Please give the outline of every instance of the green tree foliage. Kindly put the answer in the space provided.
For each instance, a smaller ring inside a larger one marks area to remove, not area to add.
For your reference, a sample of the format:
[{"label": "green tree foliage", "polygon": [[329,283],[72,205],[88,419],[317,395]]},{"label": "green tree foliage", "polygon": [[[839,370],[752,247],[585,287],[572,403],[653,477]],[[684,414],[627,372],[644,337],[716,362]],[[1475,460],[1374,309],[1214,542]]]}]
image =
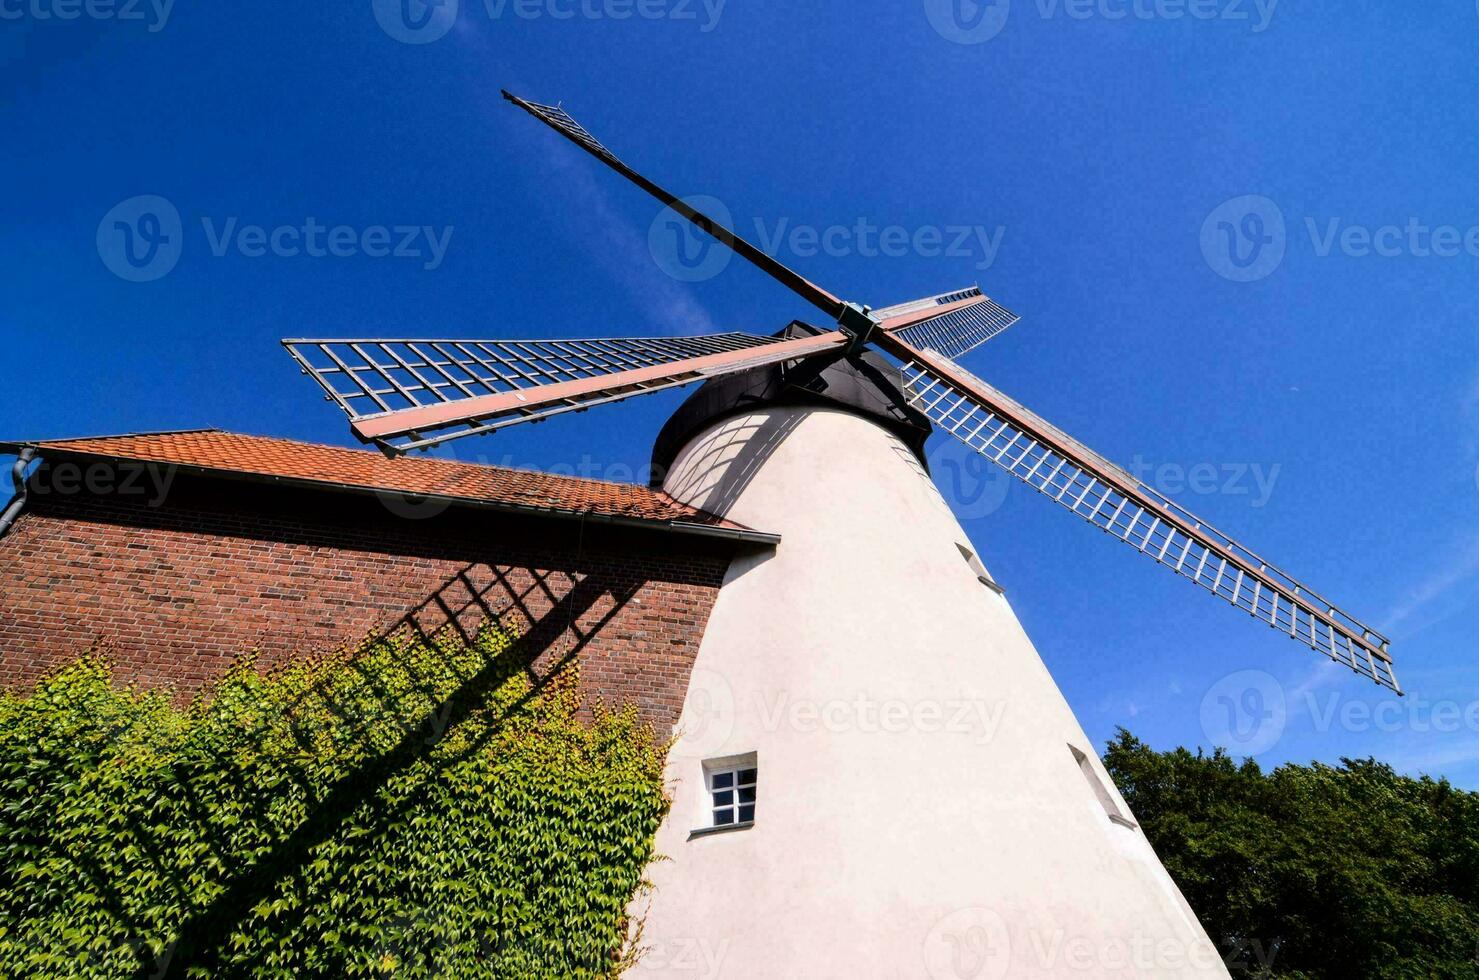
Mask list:
[{"label": "green tree foliage", "polygon": [[1104,760],[1148,838],[1213,937],[1228,952],[1233,976],[1284,978],[1479,978],[1479,793],[1459,791],[1443,780],[1405,778],[1377,761],[1343,760],[1340,767],[1285,765],[1265,773],[1252,759],[1237,763],[1224,753],[1156,752],[1121,729]]},{"label": "green tree foliage", "polygon": [[661,787],[662,751],[631,709],[581,720],[571,679],[535,688],[509,640],[488,632],[474,640],[382,640],[352,654],[296,665],[266,678],[244,664],[187,709],[175,708],[165,696],[115,688],[106,662],[89,657],[59,672],[25,696],[0,694],[0,976],[608,977],[619,972],[626,929],[624,909],[640,883],[666,803]]}]

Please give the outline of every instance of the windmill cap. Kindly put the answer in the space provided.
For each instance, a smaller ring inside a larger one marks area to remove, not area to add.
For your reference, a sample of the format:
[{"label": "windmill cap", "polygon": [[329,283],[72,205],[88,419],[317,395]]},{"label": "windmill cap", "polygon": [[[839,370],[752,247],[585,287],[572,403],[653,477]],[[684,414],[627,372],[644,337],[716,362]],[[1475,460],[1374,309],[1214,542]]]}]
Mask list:
[{"label": "windmill cap", "polygon": [[[901,372],[880,355],[870,350],[845,356],[819,368],[814,360],[768,365],[708,380],[684,401],[664,425],[655,442],[652,457],[652,485],[660,485],[673,462],[691,439],[721,420],[769,406],[808,406],[846,410],[878,424],[899,438],[927,468],[924,445],[933,428],[925,415],[908,406],[902,387]],[[826,332],[799,320],[774,335],[786,339],[804,338]]]}]

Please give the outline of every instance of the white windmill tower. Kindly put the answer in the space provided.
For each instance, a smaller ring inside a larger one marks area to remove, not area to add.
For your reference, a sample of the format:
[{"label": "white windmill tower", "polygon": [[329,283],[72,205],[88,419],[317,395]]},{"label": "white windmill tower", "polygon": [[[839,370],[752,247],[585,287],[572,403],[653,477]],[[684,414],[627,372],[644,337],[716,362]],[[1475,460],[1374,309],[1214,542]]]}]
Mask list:
[{"label": "white windmill tower", "polygon": [[922,466],[922,444],[932,427],[948,433],[1062,507],[1269,626],[1399,693],[1385,638],[965,370],[955,360],[1018,319],[974,287],[876,311],[838,299],[626,166],[563,110],[504,95],[822,310],[834,327],[795,324],[773,337],[736,333],[683,338],[548,341],[284,341],[296,359],[350,416],[354,434],[392,455],[671,387],[707,382],[667,423],[656,450],[667,491],[684,502],[783,535],[778,549],[734,562],[710,618],[669,762],[675,804],[659,835],[653,890],[639,901],[648,953],[636,973],[649,976],[840,977],[1227,976],[1217,952],[1141,834],[1020,624]]}]

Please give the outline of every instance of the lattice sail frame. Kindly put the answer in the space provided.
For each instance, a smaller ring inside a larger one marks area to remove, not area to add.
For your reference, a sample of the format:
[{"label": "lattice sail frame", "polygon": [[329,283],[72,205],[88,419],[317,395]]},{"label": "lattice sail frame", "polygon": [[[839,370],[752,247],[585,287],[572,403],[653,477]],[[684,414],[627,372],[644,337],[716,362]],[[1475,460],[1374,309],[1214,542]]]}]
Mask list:
[{"label": "lattice sail frame", "polygon": [[893,331],[913,346],[937,351],[951,358],[957,358],[987,342],[1018,322],[1020,317],[986,296],[978,287],[972,287],[876,311],[871,314],[883,329]]},{"label": "lattice sail frame", "polygon": [[1399,694],[1401,690],[1388,651],[1388,639],[1225,534],[1092,451],[958,365],[932,351],[913,350],[896,342],[883,344],[902,359],[907,399],[936,425],[1035,490],[1109,534],[1277,630]]},{"label": "lattice sail frame", "polygon": [[283,345],[300,365],[349,416],[354,434],[392,454],[430,447],[446,441],[688,384],[766,364],[810,356],[842,346],[847,339],[838,331],[795,340],[735,332],[691,337],[505,341],[416,339],[284,340]]}]

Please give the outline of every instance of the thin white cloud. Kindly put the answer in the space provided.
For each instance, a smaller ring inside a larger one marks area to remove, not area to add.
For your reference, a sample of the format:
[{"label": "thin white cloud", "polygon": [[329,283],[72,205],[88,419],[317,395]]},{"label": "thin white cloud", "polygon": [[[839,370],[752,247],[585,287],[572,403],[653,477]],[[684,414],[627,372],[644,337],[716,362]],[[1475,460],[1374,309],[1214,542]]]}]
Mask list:
[{"label": "thin white cloud", "polygon": [[[1390,634],[1409,623],[1417,620],[1417,625],[1406,630],[1409,635],[1451,614],[1454,610],[1450,609],[1433,615],[1430,611],[1456,587],[1479,573],[1479,537],[1471,539],[1425,579],[1408,589],[1407,595],[1388,613],[1383,622],[1383,631]],[[1429,613],[1427,617],[1419,619],[1420,614]]]},{"label": "thin white cloud", "polygon": [[[492,85],[487,96],[489,113],[505,113],[496,123],[503,132],[518,131],[518,149],[504,152],[537,153],[545,172],[542,177],[549,191],[551,222],[564,218],[566,234],[578,224],[598,230],[605,246],[595,249],[589,260],[605,269],[630,295],[651,321],[640,324],[603,324],[584,335],[601,336],[682,335],[720,331],[712,317],[684,285],[668,277],[651,257],[646,227],[637,228],[616,208],[612,194],[615,187],[641,201],[645,196],[595,160],[520,112],[516,115]],[[464,18],[459,18],[456,35],[460,41],[480,50],[489,47],[484,28],[463,30]],[[651,199],[649,212],[654,220],[659,212],[659,204]]]},{"label": "thin white cloud", "polygon": [[[604,324],[591,335],[683,335],[718,331],[712,316],[693,297],[687,286],[668,277],[651,256],[646,227],[636,228],[614,204],[613,189],[618,188],[642,200],[640,191],[622,185],[622,179],[550,131],[538,133],[537,143],[520,136],[521,152],[539,152],[544,172],[542,177],[549,190],[551,221],[568,220],[567,232],[579,225],[595,231],[603,241],[590,255],[590,261],[602,268],[625,289],[650,321],[642,324]],[[660,211],[656,200],[650,202],[650,215],[655,219]],[[530,118],[521,121],[539,128]],[[500,100],[498,109],[507,108]]]},{"label": "thin white cloud", "polygon": [[[563,146],[556,158],[561,177],[560,186],[566,191],[571,213],[599,229],[607,244],[594,257],[654,320],[651,331],[681,334],[714,332],[718,329],[706,309],[696,302],[687,288],[666,275],[652,258],[645,230],[639,231],[613,207],[610,191],[598,181],[598,177],[617,179],[599,171],[595,161],[574,159],[577,149],[566,152]],[[651,212],[655,219],[660,207],[653,200]]]},{"label": "thin white cloud", "polygon": [[1315,692],[1327,686],[1340,682],[1353,675],[1348,668],[1327,658],[1321,658],[1297,685],[1287,690],[1286,697],[1287,709],[1291,717],[1307,713],[1314,700]]},{"label": "thin white cloud", "polygon": [[1470,786],[1474,780],[1455,777],[1454,773],[1470,773],[1479,756],[1479,736],[1472,732],[1465,732],[1437,745],[1429,743],[1419,747],[1407,748],[1401,747],[1384,752],[1381,759],[1399,772],[1410,774],[1423,773],[1437,778],[1447,776],[1462,786]]}]

